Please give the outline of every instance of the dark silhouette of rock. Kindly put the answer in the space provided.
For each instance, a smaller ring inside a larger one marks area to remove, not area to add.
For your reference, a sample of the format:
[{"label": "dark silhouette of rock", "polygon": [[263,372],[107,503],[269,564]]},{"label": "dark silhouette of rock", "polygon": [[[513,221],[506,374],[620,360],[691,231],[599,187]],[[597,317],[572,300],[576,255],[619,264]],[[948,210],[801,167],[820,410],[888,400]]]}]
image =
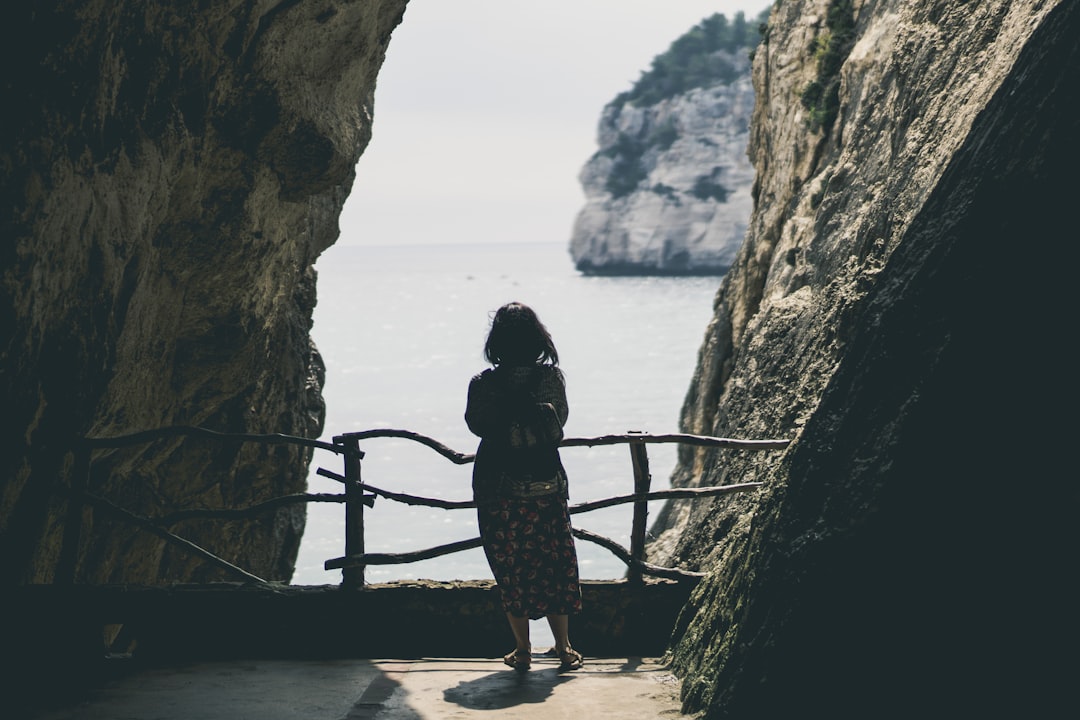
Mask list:
[{"label": "dark silhouette of rock", "polygon": [[[4,106],[0,160],[4,239],[0,252],[0,387],[4,399],[0,452],[0,574],[3,583],[53,581],[74,441],[80,435],[107,436],[175,424],[199,425],[221,431],[318,436],[323,418],[321,359],[308,337],[316,289],[313,262],[338,237],[337,216],[352,183],[355,163],[370,137],[374,84],[391,32],[402,16],[405,0],[339,4],[321,2],[156,4],[92,1],[15,4],[1,10]],[[304,489],[310,452],[286,446],[162,442],[149,447],[97,454],[89,489],[136,512],[245,504]],[[98,512],[87,514],[77,581],[144,582],[221,579],[220,572]],[[185,523],[172,529],[269,580],[290,578],[304,523],[303,506],[292,506],[257,521]]]},{"label": "dark silhouette of rock", "polygon": [[[1068,701],[1068,661],[1058,651],[1076,643],[1074,575],[1078,497],[1063,419],[1077,402],[1066,328],[1075,326],[1075,299],[1068,288],[1077,256],[1071,195],[1080,158],[1080,9],[1076,3],[786,1],[775,5],[753,68],[757,98],[750,150],[758,172],[755,209],[746,244],[722,285],[683,412],[683,431],[733,437],[791,437],[795,441],[785,452],[752,455],[704,449],[683,451],[673,482],[680,485],[765,481],[762,491],[709,503],[672,503],[658,519],[651,559],[712,572],[696,591],[675,635],[674,666],[683,677],[685,706],[709,717],[1007,717],[1048,715]],[[814,126],[809,107],[793,101],[811,82],[838,87],[834,121]],[[831,80],[812,47],[842,42]]]}]

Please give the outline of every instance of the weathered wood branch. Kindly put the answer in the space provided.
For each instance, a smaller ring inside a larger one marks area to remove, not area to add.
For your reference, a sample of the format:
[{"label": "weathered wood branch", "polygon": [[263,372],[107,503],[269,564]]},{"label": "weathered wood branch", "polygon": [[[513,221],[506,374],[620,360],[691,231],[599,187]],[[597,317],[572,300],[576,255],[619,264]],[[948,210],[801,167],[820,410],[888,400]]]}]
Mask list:
[{"label": "weathered wood branch", "polygon": [[356,440],[384,437],[389,437],[409,439],[429,447],[456,464],[462,465],[472,462],[475,458],[474,454],[461,453],[452,449],[432,438],[412,431],[387,428],[353,432],[337,436],[333,439],[337,442],[352,438]]},{"label": "weathered wood branch", "polygon": [[[750,450],[783,449],[791,443],[788,439],[745,440],[678,433],[655,435],[644,433],[628,433],[579,438],[566,438],[560,443],[560,447],[595,446],[634,443],[676,443],[703,446]],[[426,445],[456,464],[466,464],[474,461],[476,455],[458,452],[430,437],[408,430],[386,428],[348,433],[334,437],[336,442],[346,438],[367,439],[383,437],[393,437],[407,439]]]},{"label": "weathered wood branch", "polygon": [[[479,547],[483,544],[480,538],[474,538],[417,551],[401,553],[367,553],[357,556],[346,556],[325,561],[323,569],[330,570],[362,565],[387,565],[412,563]],[[572,531],[575,537],[597,544],[611,552],[629,567],[636,567],[643,574],[677,580],[698,579],[706,575],[674,568],[666,568],[641,561],[634,560],[628,550],[610,539],[583,529],[575,528]]]},{"label": "weathered wood branch", "polygon": [[627,434],[612,434],[587,438],[566,438],[561,442],[560,447],[588,446],[588,447],[629,443],[676,443],[703,446],[751,450],[781,449],[788,446],[791,441],[787,439],[745,440],[696,435],[679,433],[655,435],[644,433],[629,433]]},{"label": "weathered wood branch", "polygon": [[264,444],[294,444],[321,449],[340,454],[347,453],[347,449],[341,446],[317,440],[277,433],[269,434],[224,433],[194,426],[170,426],[110,437],[86,437],[81,441],[91,448],[116,448],[145,443],[162,438],[183,435],[208,437],[216,439],[259,443]]},{"label": "weathered wood branch", "polygon": [[412,506],[425,506],[446,509],[467,509],[476,507],[476,503],[472,501],[447,501],[388,491],[366,484],[360,484],[362,489],[380,496]]},{"label": "weathered wood branch", "polygon": [[160,537],[168,542],[184,549],[231,573],[236,574],[248,580],[266,584],[265,580],[231,563],[190,541],[165,530],[149,520],[133,513],[105,499],[87,492],[84,497],[89,503],[121,518]]},{"label": "weathered wood branch", "polygon": [[[349,433],[334,437],[334,443],[281,434],[224,433],[193,426],[172,426],[111,437],[81,438],[81,447],[87,449],[118,448],[181,435],[203,436],[220,440],[269,444],[288,443],[326,450],[346,456],[346,465],[355,464],[353,478],[321,468],[316,473],[346,484],[346,495],[316,494],[292,494],[242,508],[216,510],[208,509],[183,510],[150,519],[138,516],[98,496],[84,494],[84,500],[118,516],[230,572],[260,583],[265,581],[187,540],[165,530],[161,526],[197,518],[238,519],[297,503],[318,502],[347,502],[346,497],[359,490],[373,493],[360,501],[370,507],[376,495],[407,504],[448,509],[476,508],[474,501],[447,501],[388,491],[359,482],[358,462],[365,455],[357,446],[358,440],[385,437],[408,439],[427,446],[455,464],[463,465],[475,461],[475,455],[458,452],[427,436],[412,431],[388,428]],[[566,438],[559,445],[566,447],[625,444],[670,443],[749,450],[780,449],[789,446],[790,440],[742,440],[685,434],[651,435],[637,432],[582,438]],[[361,567],[370,564],[393,564],[414,562],[479,547],[481,539],[477,538],[409,553],[357,553],[348,549],[345,557],[326,561],[325,569]],[[570,512],[576,514],[618,505],[654,500],[713,496],[759,488],[763,483],[743,483],[729,486],[673,489],[633,494],[583,503],[571,507]],[[656,566],[634,558],[631,552],[609,539],[580,529],[574,529],[575,536],[605,547],[635,571],[655,576],[678,579],[697,578],[703,574]]]},{"label": "weathered wood branch", "polygon": [[[628,581],[634,584],[640,584],[644,576],[636,563],[644,560],[648,511],[648,502],[642,499],[634,502],[631,529],[630,556],[634,562],[630,565],[627,575]],[[648,453],[644,443],[632,442],[628,446],[631,456],[634,480],[634,495],[646,496],[651,489],[651,474],[649,468]]]},{"label": "weathered wood branch", "polygon": [[705,573],[694,572],[673,568],[666,568],[632,558],[630,551],[608,538],[580,528],[573,528],[572,532],[575,537],[600,545],[611,552],[629,567],[636,568],[643,574],[677,580],[696,579],[705,577]]},{"label": "weathered wood branch", "polygon": [[317,469],[316,474],[336,481],[344,484],[348,481],[345,476],[330,470],[321,467]]},{"label": "weathered wood branch", "polygon": [[[446,509],[467,509],[476,507],[476,503],[472,501],[447,501],[402,493],[398,493],[381,489],[377,487],[362,483],[359,488],[370,493],[412,506],[425,506]],[[316,474],[344,483],[346,481],[345,477],[323,468],[318,468]]]},{"label": "weathered wood branch", "polygon": [[[762,482],[753,482],[721,486],[711,486],[696,488],[677,488],[654,491],[644,494],[631,494],[577,504],[570,507],[570,513],[575,514],[635,502],[715,496],[752,490],[762,486]],[[433,507],[444,509],[468,509],[477,507],[475,501],[447,501],[388,491],[363,483],[360,488],[368,492],[409,505]],[[317,474],[344,482],[344,477],[319,467]]]},{"label": "weathered wood branch", "polygon": [[358,556],[348,556],[325,561],[324,566],[326,570],[338,569],[358,565],[380,565],[405,564],[429,559],[476,548],[482,545],[482,540],[479,537],[447,544],[422,550],[402,553],[368,553]]},{"label": "weathered wood branch", "polygon": [[760,482],[752,482],[722,486],[711,486],[696,488],[677,488],[654,491],[640,495],[636,494],[620,496],[577,504],[570,507],[570,514],[582,513],[604,508],[633,502],[714,496],[746,491],[760,487],[764,484]]}]

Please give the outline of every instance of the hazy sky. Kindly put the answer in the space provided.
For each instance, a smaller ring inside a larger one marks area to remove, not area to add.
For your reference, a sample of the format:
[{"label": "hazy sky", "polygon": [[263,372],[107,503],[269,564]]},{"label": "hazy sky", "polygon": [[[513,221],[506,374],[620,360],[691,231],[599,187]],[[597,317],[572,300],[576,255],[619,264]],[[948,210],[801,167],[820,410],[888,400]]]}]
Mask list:
[{"label": "hazy sky", "polygon": [[723,13],[730,19],[741,9],[751,22],[770,2],[757,0],[443,0],[410,0],[401,25],[394,31],[376,89],[373,138],[357,167],[357,179],[342,215],[339,245],[518,242],[568,242],[574,219],[584,202],[577,173],[596,149],[596,129],[602,107],[631,84],[672,41],[713,12]]}]

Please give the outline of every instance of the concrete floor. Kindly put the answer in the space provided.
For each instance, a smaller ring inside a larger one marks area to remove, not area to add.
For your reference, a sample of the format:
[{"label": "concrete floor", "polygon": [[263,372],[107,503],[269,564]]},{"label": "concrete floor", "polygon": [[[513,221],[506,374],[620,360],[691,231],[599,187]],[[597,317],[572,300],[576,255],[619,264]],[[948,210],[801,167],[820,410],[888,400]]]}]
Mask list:
[{"label": "concrete floor", "polygon": [[467,720],[471,718],[559,719],[606,718],[625,720],[680,718],[679,683],[656,659],[587,659],[583,669],[560,673],[555,658],[536,657],[530,671],[522,673],[507,668],[499,659],[343,660],[310,661],[278,660],[211,662],[145,669],[115,678],[76,703],[30,715],[27,720],[279,720],[301,718],[308,720]]}]

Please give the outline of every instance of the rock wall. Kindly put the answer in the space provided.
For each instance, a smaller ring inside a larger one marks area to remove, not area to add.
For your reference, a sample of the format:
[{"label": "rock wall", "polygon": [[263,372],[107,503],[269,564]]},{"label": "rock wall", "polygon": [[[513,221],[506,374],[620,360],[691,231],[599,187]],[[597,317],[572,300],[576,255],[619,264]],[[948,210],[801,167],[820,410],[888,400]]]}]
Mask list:
[{"label": "rock wall", "polygon": [[[338,237],[337,218],[352,181],[355,163],[370,138],[374,84],[392,30],[402,17],[406,0],[339,2],[335,0],[214,0],[193,4],[83,1],[15,4],[1,11],[4,103],[0,173],[4,237],[0,253],[0,386],[4,399],[0,456],[0,583],[54,581],[74,439],[81,435],[108,436],[174,424],[198,425],[221,431],[317,436],[322,428],[322,363],[308,336],[315,299],[314,260]],[[89,490],[138,513],[155,514],[182,507],[241,505],[305,489],[310,451],[190,440],[95,454]],[[93,582],[145,582],[218,579],[219,574],[149,536],[89,510],[75,579]],[[265,578],[290,578],[306,514],[295,505],[250,522],[184,523],[172,529]]]},{"label": "rock wall", "polygon": [[616,101],[605,107],[598,129],[599,149],[582,169],[580,179],[587,201],[575,220],[569,250],[578,270],[592,274],[721,274],[730,267],[743,239],[752,208],[753,170],[746,153],[754,101],[747,49],[732,53],[720,51],[737,75],[733,81],[692,90],[644,107]]},{"label": "rock wall", "polygon": [[1071,197],[1080,151],[1080,3],[925,0],[784,0],[775,4],[752,70],[757,98],[749,148],[757,173],[754,210],[745,244],[721,285],[681,416],[683,431],[731,437],[794,439],[787,451],[757,454],[705,449],[683,451],[672,482],[679,486],[761,480],[767,485],[754,495],[667,505],[657,520],[650,559],[710,571],[684,610],[673,639],[672,662],[684,681],[684,707],[710,718],[807,716],[870,717],[1039,716],[1068,701],[1069,667],[1057,652],[1078,640],[1072,575],[1080,504],[1062,418],[1078,399],[1066,345],[1075,323],[1071,278],[1077,257]]}]

